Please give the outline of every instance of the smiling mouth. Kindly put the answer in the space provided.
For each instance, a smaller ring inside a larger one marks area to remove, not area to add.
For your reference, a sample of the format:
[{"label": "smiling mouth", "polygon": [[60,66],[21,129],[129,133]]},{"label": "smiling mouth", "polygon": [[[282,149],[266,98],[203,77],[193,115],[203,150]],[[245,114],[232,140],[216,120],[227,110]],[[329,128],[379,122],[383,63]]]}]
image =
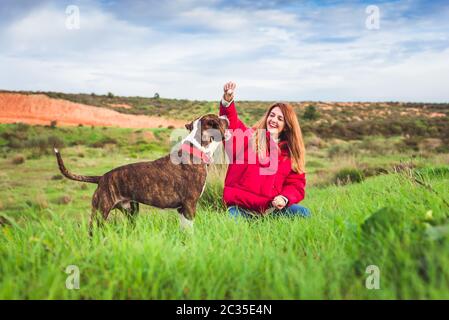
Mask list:
[{"label": "smiling mouth", "polygon": [[269,127],[276,129],[277,129],[277,125],[275,125],[271,123],[269,123]]}]

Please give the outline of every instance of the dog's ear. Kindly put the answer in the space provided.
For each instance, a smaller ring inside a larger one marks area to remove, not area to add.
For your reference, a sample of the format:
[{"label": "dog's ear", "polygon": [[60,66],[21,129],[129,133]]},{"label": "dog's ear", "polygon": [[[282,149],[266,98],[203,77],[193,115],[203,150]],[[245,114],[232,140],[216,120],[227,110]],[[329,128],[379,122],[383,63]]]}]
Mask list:
[{"label": "dog's ear", "polygon": [[224,128],[228,128],[230,123],[229,122],[228,118],[225,116],[221,116],[220,115],[219,120],[221,124]]},{"label": "dog's ear", "polygon": [[191,122],[186,124],[185,123],[185,127],[188,131],[192,131],[193,129],[193,122]]}]

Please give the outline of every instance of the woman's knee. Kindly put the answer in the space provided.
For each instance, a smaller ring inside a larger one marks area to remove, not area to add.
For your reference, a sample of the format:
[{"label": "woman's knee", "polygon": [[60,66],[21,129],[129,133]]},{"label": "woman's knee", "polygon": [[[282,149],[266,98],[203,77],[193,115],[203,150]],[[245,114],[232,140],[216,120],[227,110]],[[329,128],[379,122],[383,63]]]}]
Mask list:
[{"label": "woman's knee", "polygon": [[229,206],[227,209],[228,214],[232,217],[235,218],[239,217],[250,218],[252,217],[250,213],[246,210],[240,207],[236,206]]},{"label": "woman's knee", "polygon": [[297,216],[296,215],[306,218],[311,217],[311,211],[307,208],[301,205],[297,204],[294,204],[287,209],[287,210],[289,214]]},{"label": "woman's knee", "polygon": [[232,217],[236,217],[240,215],[238,208],[235,206],[229,206],[227,209],[228,214]]}]

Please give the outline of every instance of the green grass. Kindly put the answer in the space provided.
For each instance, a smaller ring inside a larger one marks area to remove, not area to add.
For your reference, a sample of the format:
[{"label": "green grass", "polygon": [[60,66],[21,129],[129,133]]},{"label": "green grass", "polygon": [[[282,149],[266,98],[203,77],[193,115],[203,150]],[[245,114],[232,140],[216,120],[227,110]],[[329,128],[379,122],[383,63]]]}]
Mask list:
[{"label": "green grass", "polygon": [[68,147],[75,148],[77,151],[74,156],[91,158],[107,154],[116,154],[120,149],[120,153],[132,158],[162,155],[170,150],[169,139],[171,130],[166,128],[144,129],[137,130],[135,129],[104,127],[58,127],[52,128],[48,126],[32,126],[24,124],[0,124],[0,154],[5,158],[16,153],[21,154],[25,154],[28,159],[37,159],[44,155],[53,154],[53,146],[62,149]]},{"label": "green grass", "polygon": [[[51,203],[46,209],[24,204],[19,215],[5,214],[12,222],[12,226],[4,226],[0,235],[0,297],[4,299],[30,298],[35,299],[76,298],[103,299],[118,298],[157,299],[296,299],[435,298],[449,298],[449,273],[446,267],[449,263],[448,239],[444,237],[436,241],[425,238],[420,227],[426,228],[426,215],[430,210],[436,224],[444,224],[448,210],[440,196],[408,181],[401,175],[387,175],[370,179],[360,184],[309,190],[305,204],[313,211],[313,219],[268,218],[250,222],[242,220],[234,221],[222,211],[210,211],[205,204],[198,212],[193,236],[180,232],[176,212],[169,210],[160,210],[144,207],[134,229],[117,211],[102,232],[97,231],[92,242],[87,237],[87,220],[91,190],[81,190],[76,182],[57,181],[56,185],[64,185],[74,197],[73,203],[64,206]],[[391,213],[401,212],[391,225],[387,222],[378,233],[364,235],[361,228],[365,220],[384,207],[395,208]],[[364,286],[366,267],[372,264],[379,265],[381,272],[381,290],[367,290]],[[80,269],[80,290],[65,289],[65,267],[76,264]],[[429,176],[430,185],[441,195],[446,195],[449,175]],[[43,191],[50,198],[60,192],[57,187],[46,187]],[[420,274],[424,260],[427,264],[425,277]],[[412,230],[407,239],[403,239],[405,230]]]},{"label": "green grass", "polygon": [[[251,221],[230,219],[221,205],[221,194],[224,175],[223,168],[211,168],[207,188],[200,201],[193,236],[181,231],[176,210],[160,210],[143,205],[135,227],[131,226],[120,212],[114,212],[104,228],[96,231],[92,241],[87,238],[87,222],[90,211],[90,198],[96,186],[63,179],[53,180],[58,171],[54,156],[43,154],[17,165],[10,162],[16,151],[26,153],[27,149],[13,150],[4,153],[5,159],[0,159],[0,215],[11,223],[0,226],[0,299],[126,299],[425,299],[449,298],[449,211],[448,203],[449,167],[447,155],[413,159],[419,168],[366,178],[363,182],[339,186],[329,183],[321,187],[309,186],[303,204],[311,209],[313,218],[267,218]],[[63,147],[62,151],[67,167],[73,172],[83,174],[101,174],[119,165],[138,161],[130,156],[137,152],[128,145],[116,145],[115,149],[93,148],[88,144]],[[364,154],[358,158],[347,158],[341,166],[356,162],[387,167],[410,156],[398,154],[373,156]],[[370,264],[380,267],[380,290],[369,290],[365,287],[366,269]],[[66,267],[74,264],[80,269],[80,290],[66,289]],[[342,158],[331,159],[311,155],[317,169],[333,171],[342,162]],[[141,157],[148,159],[158,158],[164,151],[154,148]],[[131,133],[111,130],[111,135],[129,141]],[[164,139],[166,132],[153,132],[157,139]],[[318,173],[310,172],[309,180],[316,180]],[[65,195],[70,199],[66,205],[60,201]],[[64,132],[59,136],[66,142]]]}]

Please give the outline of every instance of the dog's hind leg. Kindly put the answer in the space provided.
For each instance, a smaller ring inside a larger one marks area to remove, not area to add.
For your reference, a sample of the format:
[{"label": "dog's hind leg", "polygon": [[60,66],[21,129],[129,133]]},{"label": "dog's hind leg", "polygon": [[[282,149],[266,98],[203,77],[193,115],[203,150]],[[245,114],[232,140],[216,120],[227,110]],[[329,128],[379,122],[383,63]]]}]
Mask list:
[{"label": "dog's hind leg", "polygon": [[92,204],[91,215],[90,215],[88,227],[89,237],[92,237],[93,235],[93,227],[94,219],[97,223],[98,226],[98,213],[97,211],[99,206],[98,187],[92,198]]},{"label": "dog's hind leg", "polygon": [[105,201],[100,204],[99,210],[101,213],[103,219],[98,219],[97,222],[99,222],[100,225],[104,223],[108,218],[109,214],[113,207],[113,206],[109,201]]},{"label": "dog's hind leg", "polygon": [[[102,192],[101,189],[97,189],[93,195],[92,204],[92,210],[91,215],[89,221],[89,236],[93,236],[93,224],[95,220],[98,228],[100,228],[105,221],[106,221],[113,206],[110,202],[111,202],[106,193]],[[101,217],[99,216],[101,212]]]},{"label": "dog's hind leg", "polygon": [[133,223],[131,224],[135,224],[135,222],[139,212],[139,203],[137,202],[131,201],[130,204],[130,209],[128,215],[129,220]]},{"label": "dog's hind leg", "polygon": [[97,208],[93,207],[92,206],[91,216],[90,214],[88,230],[89,230],[89,237],[92,237],[93,235],[93,227],[94,219],[96,222],[98,227],[99,223],[99,220]]},{"label": "dog's hind leg", "polygon": [[117,207],[120,211],[126,215],[129,221],[133,225],[135,225],[135,220],[137,217],[139,210],[139,204],[138,202],[130,201],[123,201],[117,205]]},{"label": "dog's hind leg", "polygon": [[98,229],[101,228],[101,227],[103,223],[103,219],[100,215],[99,209],[92,207],[91,215],[89,219],[89,236],[92,237],[93,235],[94,221]]},{"label": "dog's hind leg", "polygon": [[139,212],[139,203],[134,201],[131,201],[131,206],[132,214],[135,216],[137,216]]}]

